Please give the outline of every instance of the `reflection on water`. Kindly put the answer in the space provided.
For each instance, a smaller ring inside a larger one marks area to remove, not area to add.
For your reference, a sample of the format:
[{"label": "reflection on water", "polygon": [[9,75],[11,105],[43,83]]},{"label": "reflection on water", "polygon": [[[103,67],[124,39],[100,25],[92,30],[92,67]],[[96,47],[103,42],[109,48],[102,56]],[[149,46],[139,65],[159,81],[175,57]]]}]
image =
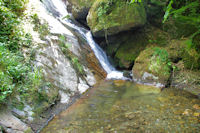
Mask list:
[{"label": "reflection on water", "polygon": [[57,132],[62,133],[70,132],[75,133],[89,133],[93,132],[97,133],[106,132],[113,132],[118,133],[125,132],[129,133],[130,132],[157,132],[198,132],[200,128],[200,100],[194,96],[185,92],[179,90],[173,89],[167,89],[161,92],[157,89],[149,86],[137,85],[132,82],[122,81],[104,81],[99,85],[91,90],[84,96],[78,101],[68,109],[57,116],[41,131],[44,133],[53,133]]}]

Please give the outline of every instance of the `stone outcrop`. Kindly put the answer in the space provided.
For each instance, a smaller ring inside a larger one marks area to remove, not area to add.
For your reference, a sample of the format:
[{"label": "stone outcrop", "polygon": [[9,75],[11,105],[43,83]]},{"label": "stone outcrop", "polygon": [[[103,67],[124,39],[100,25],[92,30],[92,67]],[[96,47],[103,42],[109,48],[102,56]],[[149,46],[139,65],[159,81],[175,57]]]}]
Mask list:
[{"label": "stone outcrop", "polygon": [[145,9],[142,3],[138,3],[130,4],[123,0],[116,0],[112,1],[106,0],[98,0],[93,3],[93,4],[89,11],[87,18],[87,22],[94,36],[99,37],[116,34],[122,31],[130,30],[132,28],[138,27],[144,25],[146,22],[146,16]]},{"label": "stone outcrop", "polygon": [[154,85],[158,87],[164,87],[167,83],[171,73],[170,67],[168,64],[168,55],[167,51],[161,48],[156,47],[152,47],[150,48],[145,49],[147,50],[142,51],[135,61],[135,63],[132,70],[133,76],[133,80],[135,80],[141,82],[148,83]]}]

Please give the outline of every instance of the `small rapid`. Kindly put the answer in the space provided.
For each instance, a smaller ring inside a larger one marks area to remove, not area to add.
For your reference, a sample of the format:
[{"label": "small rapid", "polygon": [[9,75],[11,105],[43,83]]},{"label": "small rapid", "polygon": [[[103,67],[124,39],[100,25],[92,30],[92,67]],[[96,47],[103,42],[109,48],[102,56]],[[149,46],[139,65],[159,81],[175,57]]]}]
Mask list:
[{"label": "small rapid", "polygon": [[[56,2],[52,0],[44,0],[43,2],[46,7],[49,11],[49,12],[53,14],[53,16],[57,18],[64,26],[77,32],[81,35],[82,38],[87,41],[87,43],[93,51],[100,64],[107,74],[107,79],[119,79],[126,80],[129,78],[124,77],[122,72],[118,71],[113,67],[109,61],[107,56],[105,52],[100,48],[98,44],[94,41],[91,31],[90,31],[85,28],[81,26],[75,21],[70,20],[65,18],[66,16],[70,16],[72,17],[70,13],[67,12],[65,4],[61,0],[57,0]],[[75,24],[76,23],[78,24]]]}]

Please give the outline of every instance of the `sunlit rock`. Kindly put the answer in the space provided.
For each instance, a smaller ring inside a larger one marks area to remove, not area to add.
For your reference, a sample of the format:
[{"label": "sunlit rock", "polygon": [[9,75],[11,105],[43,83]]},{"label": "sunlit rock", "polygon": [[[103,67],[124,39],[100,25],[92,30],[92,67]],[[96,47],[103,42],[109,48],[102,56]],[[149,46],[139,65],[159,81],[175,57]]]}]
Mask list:
[{"label": "sunlit rock", "polygon": [[60,103],[64,104],[68,103],[70,98],[69,95],[64,92],[60,90],[59,92],[61,99],[60,98]]},{"label": "sunlit rock", "polygon": [[130,4],[123,0],[114,1],[104,0],[97,0],[99,1],[95,1],[91,8],[87,17],[87,21],[90,28],[94,36],[98,36],[96,37],[103,36],[112,35],[118,33],[122,31],[129,30],[132,28],[138,27],[144,25],[146,22],[146,15],[144,7],[142,3],[138,3]]}]

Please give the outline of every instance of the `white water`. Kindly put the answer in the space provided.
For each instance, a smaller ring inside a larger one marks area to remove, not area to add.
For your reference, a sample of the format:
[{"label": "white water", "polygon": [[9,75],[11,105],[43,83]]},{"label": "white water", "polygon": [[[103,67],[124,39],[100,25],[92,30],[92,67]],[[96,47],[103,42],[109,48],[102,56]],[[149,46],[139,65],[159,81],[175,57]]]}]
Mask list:
[{"label": "white water", "polygon": [[107,79],[128,79],[124,77],[122,72],[116,70],[110,63],[106,54],[98,45],[94,40],[92,36],[92,33],[86,29],[80,26],[74,24],[74,23],[67,19],[63,19],[66,15],[70,15],[71,16],[67,11],[66,8],[65,3],[64,3],[60,0],[44,0],[44,3],[47,7],[50,12],[61,22],[66,26],[72,29],[80,34],[87,42],[93,51],[96,57],[100,63],[103,69],[106,71],[107,75]]}]

